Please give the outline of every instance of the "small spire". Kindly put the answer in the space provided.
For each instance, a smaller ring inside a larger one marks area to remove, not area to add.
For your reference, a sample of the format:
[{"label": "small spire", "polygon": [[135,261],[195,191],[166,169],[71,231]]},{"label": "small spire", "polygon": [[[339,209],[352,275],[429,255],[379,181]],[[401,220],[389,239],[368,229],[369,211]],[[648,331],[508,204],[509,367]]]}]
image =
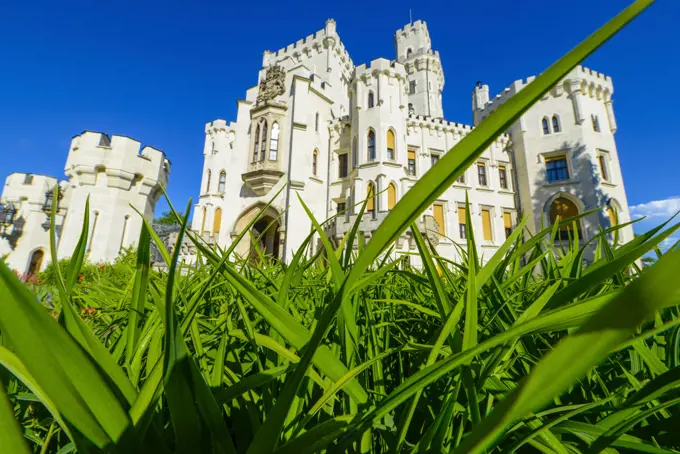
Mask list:
[{"label": "small spire", "polygon": [[411,25],[413,24],[412,17],[412,11],[409,7],[409,24]]}]

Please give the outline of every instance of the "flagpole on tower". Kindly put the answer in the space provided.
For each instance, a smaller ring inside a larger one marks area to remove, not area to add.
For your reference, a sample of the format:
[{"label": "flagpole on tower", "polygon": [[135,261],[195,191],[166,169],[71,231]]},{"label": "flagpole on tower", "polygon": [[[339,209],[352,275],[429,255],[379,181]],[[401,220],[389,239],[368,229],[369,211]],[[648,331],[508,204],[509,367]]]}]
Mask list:
[{"label": "flagpole on tower", "polygon": [[409,16],[410,22],[409,22],[412,26],[413,21],[412,20],[412,12],[410,8],[409,11]]}]

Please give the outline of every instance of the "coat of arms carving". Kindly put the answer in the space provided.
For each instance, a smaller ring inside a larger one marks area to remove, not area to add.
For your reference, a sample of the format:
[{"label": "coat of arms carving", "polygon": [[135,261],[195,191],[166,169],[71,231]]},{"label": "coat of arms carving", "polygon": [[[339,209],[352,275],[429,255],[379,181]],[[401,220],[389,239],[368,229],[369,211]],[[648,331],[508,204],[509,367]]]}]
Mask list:
[{"label": "coat of arms carving", "polygon": [[260,82],[259,91],[257,98],[257,105],[261,105],[284,93],[285,93],[285,71],[282,66],[275,65],[268,68],[264,80]]}]

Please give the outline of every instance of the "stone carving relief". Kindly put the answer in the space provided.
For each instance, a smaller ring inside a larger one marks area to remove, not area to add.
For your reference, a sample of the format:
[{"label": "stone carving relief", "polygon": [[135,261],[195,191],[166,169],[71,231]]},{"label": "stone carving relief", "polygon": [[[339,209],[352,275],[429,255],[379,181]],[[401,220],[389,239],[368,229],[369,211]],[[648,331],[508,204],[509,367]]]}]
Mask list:
[{"label": "stone carving relief", "polygon": [[267,69],[265,79],[259,83],[259,92],[257,98],[257,105],[262,105],[280,95],[285,93],[285,71],[282,66],[274,65]]}]

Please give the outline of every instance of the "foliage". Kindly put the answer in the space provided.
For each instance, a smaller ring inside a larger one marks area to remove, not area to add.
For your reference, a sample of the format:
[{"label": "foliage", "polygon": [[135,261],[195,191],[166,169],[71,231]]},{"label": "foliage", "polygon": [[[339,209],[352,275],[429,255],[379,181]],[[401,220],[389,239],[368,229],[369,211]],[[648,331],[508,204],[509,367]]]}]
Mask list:
[{"label": "foliage", "polygon": [[165,225],[178,225],[178,223],[177,219],[172,211],[166,211],[162,213],[162,215],[158,218],[154,219],[154,224]]},{"label": "foliage", "polygon": [[[179,247],[170,254],[146,222],[141,234],[137,253],[124,256],[119,262],[83,275],[88,222],[85,215],[81,240],[69,262],[54,267],[42,287],[51,292],[57,322],[35,300],[37,296],[0,264],[0,335],[0,452],[204,452],[211,453],[412,452],[500,453],[517,452],[634,452],[667,453],[680,448],[677,432],[680,373],[680,282],[680,249],[667,250],[654,265],[641,272],[635,262],[680,228],[667,223],[616,249],[607,239],[623,225],[602,232],[588,244],[556,242],[558,227],[574,222],[568,219],[531,237],[521,223],[496,254],[481,262],[471,235],[456,264],[439,256],[412,222],[502,131],[576,64],[652,2],[638,1],[492,114],[450,152],[404,196],[364,247],[356,225],[340,245],[332,245],[319,222],[287,266],[264,257],[258,265],[230,258],[233,251],[207,248],[187,227],[184,215],[178,245],[186,234],[201,252],[197,266],[178,265]],[[422,269],[412,269],[389,253],[392,242],[408,228],[412,229]],[[153,239],[169,267],[167,274],[150,269],[149,238]],[[312,238],[319,238],[324,247],[312,256],[308,251]]]}]

